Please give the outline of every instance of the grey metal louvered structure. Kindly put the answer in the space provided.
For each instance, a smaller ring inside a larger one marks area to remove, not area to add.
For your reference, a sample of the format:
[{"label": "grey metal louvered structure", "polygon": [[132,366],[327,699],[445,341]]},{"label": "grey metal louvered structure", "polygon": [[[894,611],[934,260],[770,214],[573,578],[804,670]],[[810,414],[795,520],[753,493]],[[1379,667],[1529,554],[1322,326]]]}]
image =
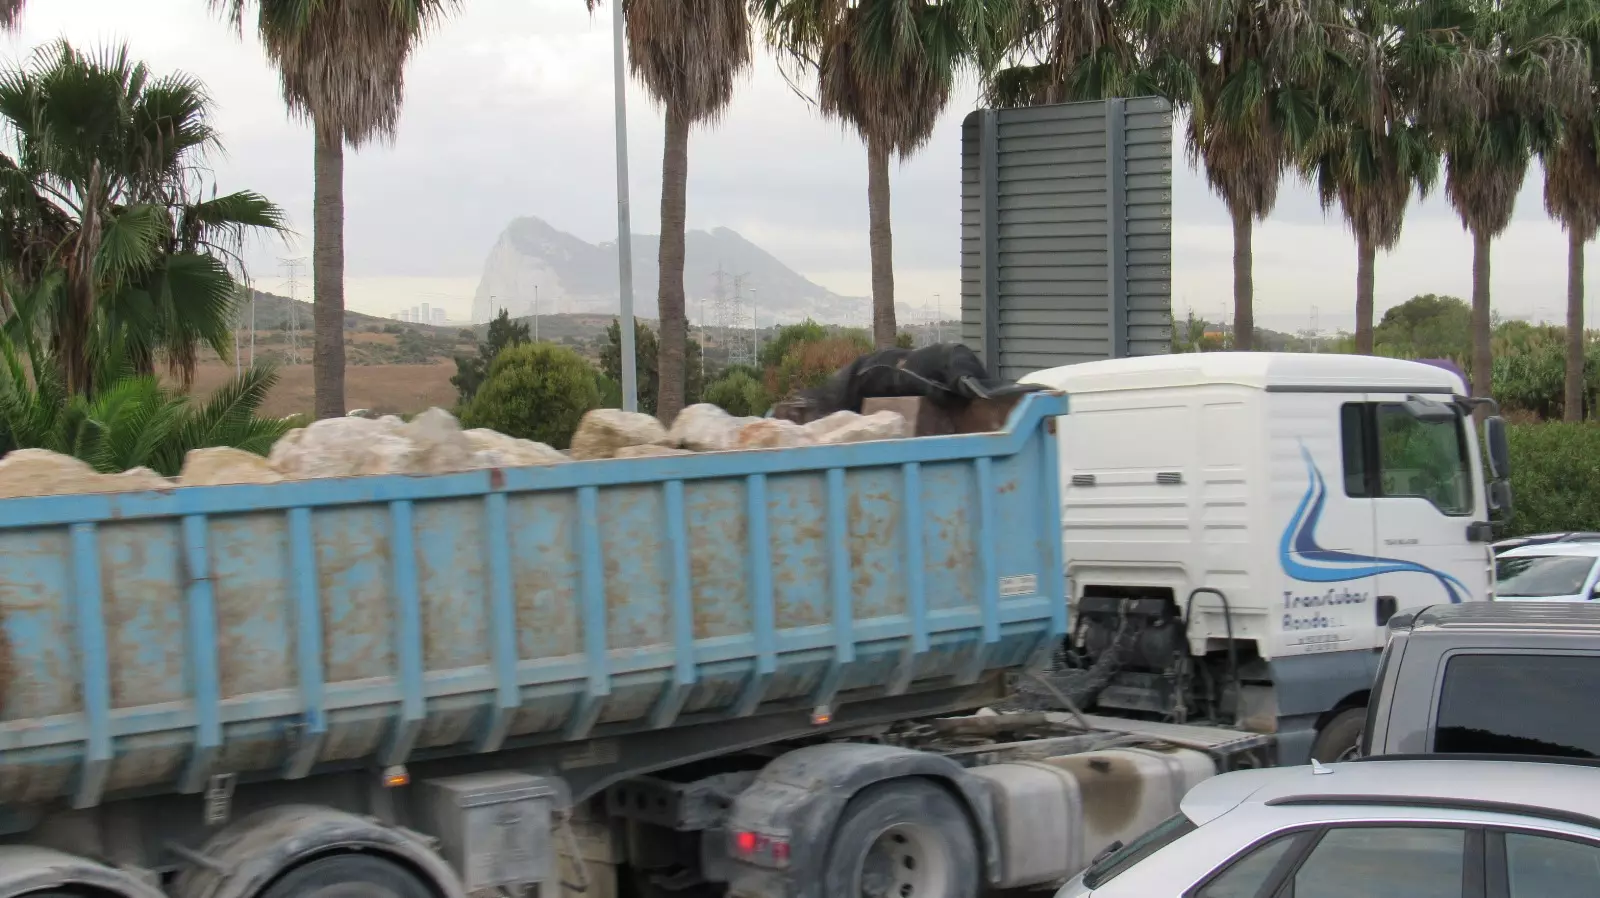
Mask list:
[{"label": "grey metal louvered structure", "polygon": [[1169,352],[1171,329],[1171,222],[1173,114],[1169,102],[1151,97],[973,112],[963,123],[962,184],[962,337],[997,375],[1013,379],[1038,370],[1089,360]]}]

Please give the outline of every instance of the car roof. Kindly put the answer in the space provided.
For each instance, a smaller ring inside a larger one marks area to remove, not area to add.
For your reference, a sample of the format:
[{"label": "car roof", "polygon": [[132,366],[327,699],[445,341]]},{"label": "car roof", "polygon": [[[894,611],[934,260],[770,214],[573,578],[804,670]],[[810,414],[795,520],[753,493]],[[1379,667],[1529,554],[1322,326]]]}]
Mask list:
[{"label": "car roof", "polygon": [[1090,361],[1036,372],[1023,378],[1021,383],[1038,384],[1074,394],[1143,389],[1186,387],[1213,384],[1230,384],[1259,389],[1300,389],[1350,391],[1375,390],[1466,396],[1466,386],[1458,375],[1432,364],[1383,357],[1301,353],[1231,352],[1227,353],[1184,353]]},{"label": "car roof", "polygon": [[1396,616],[1390,623],[1391,630],[1418,633],[1465,630],[1511,634],[1524,633],[1549,633],[1594,635],[1600,632],[1600,604],[1588,602],[1577,603],[1509,601],[1495,601],[1434,605]]},{"label": "car roof", "polygon": [[1184,814],[1200,826],[1236,809],[1287,804],[1425,806],[1435,808],[1459,805],[1462,810],[1484,810],[1529,816],[1555,816],[1600,829],[1594,796],[1600,793],[1600,766],[1532,760],[1461,760],[1432,758],[1391,760],[1373,759],[1337,764],[1242,771],[1213,777],[1192,788],[1179,805]]},{"label": "car roof", "polygon": [[1498,556],[1502,558],[1534,557],[1547,556],[1575,556],[1600,557],[1600,541],[1574,541],[1572,542],[1553,542],[1518,546],[1504,551]]}]

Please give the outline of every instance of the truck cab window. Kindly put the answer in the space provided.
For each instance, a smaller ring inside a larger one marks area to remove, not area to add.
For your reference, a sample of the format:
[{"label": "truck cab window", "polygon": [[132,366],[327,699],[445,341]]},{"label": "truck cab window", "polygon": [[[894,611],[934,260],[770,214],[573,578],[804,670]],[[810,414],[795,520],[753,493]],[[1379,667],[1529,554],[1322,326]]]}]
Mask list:
[{"label": "truck cab window", "polygon": [[1355,498],[1418,498],[1427,500],[1448,516],[1468,515],[1473,511],[1474,495],[1464,422],[1461,416],[1445,421],[1422,421],[1407,412],[1401,403],[1346,403],[1341,410],[1342,449],[1346,495]]},{"label": "truck cab window", "polygon": [[1463,421],[1459,415],[1449,421],[1422,421],[1411,415],[1398,403],[1377,404],[1377,436],[1382,495],[1386,497],[1413,497],[1427,499],[1447,515],[1468,514],[1472,509],[1471,479],[1463,434]]},{"label": "truck cab window", "polygon": [[1434,736],[1434,752],[1535,755],[1576,758],[1600,758],[1600,719],[1572,709],[1589,707],[1600,692],[1600,655],[1458,654],[1447,662],[1440,692]]}]

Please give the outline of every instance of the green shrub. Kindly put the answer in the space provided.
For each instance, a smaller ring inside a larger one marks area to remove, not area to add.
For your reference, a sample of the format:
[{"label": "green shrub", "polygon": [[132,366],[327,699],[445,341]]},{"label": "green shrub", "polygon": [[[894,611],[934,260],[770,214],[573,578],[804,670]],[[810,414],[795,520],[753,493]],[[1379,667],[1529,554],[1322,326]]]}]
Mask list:
[{"label": "green shrub", "polygon": [[791,348],[778,366],[767,371],[766,388],[771,396],[781,398],[788,397],[797,391],[820,386],[841,369],[849,365],[858,358],[873,351],[872,340],[860,332],[843,335],[818,341],[801,342]]},{"label": "green shrub", "polygon": [[705,401],[718,406],[734,416],[759,416],[764,414],[772,404],[771,398],[761,383],[746,370],[735,370],[712,383],[706,390]]},{"label": "green shrub", "polygon": [[1559,531],[1600,529],[1600,424],[1570,424],[1559,422],[1510,424],[1508,428],[1515,513],[1501,535],[1512,536]]},{"label": "green shrub", "polygon": [[773,338],[761,347],[759,362],[761,369],[769,369],[777,367],[790,352],[799,344],[825,341],[830,335],[828,329],[810,318],[800,323],[779,328]]},{"label": "green shrub", "polygon": [[590,410],[600,407],[601,397],[594,368],[573,350],[548,343],[518,345],[501,351],[491,364],[484,382],[462,416],[463,425],[472,428],[489,428],[511,436],[539,441],[561,449],[567,448],[582,416]]}]

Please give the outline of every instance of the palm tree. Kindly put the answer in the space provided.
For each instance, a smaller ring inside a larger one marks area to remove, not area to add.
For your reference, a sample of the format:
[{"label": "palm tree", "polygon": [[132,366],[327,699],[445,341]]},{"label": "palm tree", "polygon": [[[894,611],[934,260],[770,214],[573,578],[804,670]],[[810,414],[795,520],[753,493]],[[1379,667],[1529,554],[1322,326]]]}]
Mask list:
[{"label": "palm tree", "polygon": [[1163,35],[1172,53],[1182,59],[1195,80],[1193,102],[1189,105],[1188,148],[1191,164],[1203,164],[1209,182],[1228,208],[1233,227],[1234,347],[1249,351],[1254,343],[1252,226],[1272,212],[1284,173],[1315,132],[1319,114],[1315,84],[1328,41],[1329,27],[1339,19],[1335,0],[1210,0],[1186,4],[1178,25]]},{"label": "palm tree", "polygon": [[282,92],[290,114],[310,122],[314,132],[314,196],[313,249],[315,413],[320,418],[341,416],[345,413],[344,280],[344,147],[358,148],[375,139],[393,139],[403,100],[404,67],[427,27],[456,5],[456,0],[208,0],[240,28],[251,6],[256,10],[256,26],[267,55],[279,70]]},{"label": "palm tree", "polygon": [[995,24],[1004,29],[998,48],[1002,59],[985,71],[985,98],[990,105],[1007,108],[1132,96],[1163,95],[1182,105],[1194,89],[1187,68],[1160,37],[1175,25],[1189,0],[1086,0],[1082,3],[1053,0],[1026,0]]},{"label": "palm tree", "polygon": [[799,65],[816,73],[818,100],[822,112],[854,128],[866,143],[868,168],[869,243],[871,256],[874,343],[881,349],[897,345],[888,160],[894,154],[905,160],[926,142],[947,103],[955,77],[965,65],[983,66],[991,46],[986,41],[1011,21],[1002,0],[755,0],[752,4],[767,25],[769,42]]},{"label": "palm tree", "polygon": [[1564,400],[1564,419],[1573,423],[1585,419],[1585,338],[1584,291],[1585,248],[1600,229],[1600,114],[1600,79],[1594,78],[1594,67],[1600,66],[1600,11],[1595,3],[1581,3],[1569,24],[1572,34],[1586,46],[1591,66],[1590,102],[1564,123],[1560,141],[1545,151],[1542,160],[1545,171],[1544,195],[1547,212],[1563,224],[1568,236],[1567,343]]},{"label": "palm tree", "polygon": [[1478,85],[1466,104],[1454,109],[1442,128],[1446,166],[1446,194],[1473,240],[1472,343],[1472,385],[1475,395],[1488,396],[1492,392],[1491,244],[1507,228],[1534,152],[1552,147],[1562,117],[1581,118],[1589,102],[1589,62],[1581,44],[1555,28],[1544,7],[1530,2],[1485,2],[1475,10],[1467,27],[1476,47],[1473,76]]},{"label": "palm tree", "polygon": [[1594,121],[1571,123],[1558,146],[1543,155],[1546,178],[1544,192],[1546,210],[1562,224],[1568,236],[1567,345],[1564,399],[1564,420],[1575,422],[1584,421],[1585,363],[1584,269],[1586,245],[1600,229],[1600,164],[1596,164],[1599,144]]},{"label": "palm tree", "polygon": [[1332,30],[1332,47],[1319,84],[1320,124],[1301,161],[1302,172],[1317,187],[1324,210],[1338,205],[1357,243],[1357,263],[1355,348],[1358,353],[1373,353],[1375,254],[1393,249],[1401,236],[1404,214],[1414,189],[1425,197],[1435,184],[1439,170],[1439,152],[1429,128],[1418,119],[1422,110],[1433,109],[1466,88],[1464,57],[1443,4],[1384,1],[1349,3],[1343,25]]},{"label": "palm tree", "polygon": [[0,122],[5,123],[14,157],[0,151],[0,263],[8,272],[0,293],[7,328],[18,328],[19,302],[33,303],[28,320],[47,332],[49,351],[61,366],[64,389],[75,395],[94,390],[96,368],[113,343],[122,347],[135,370],[152,374],[157,354],[163,354],[185,380],[192,374],[197,343],[204,342],[227,357],[237,288],[238,252],[248,231],[282,229],[281,211],[258,195],[247,191],[198,201],[195,196],[208,187],[204,175],[205,154],[219,146],[204,85],[184,74],[157,77],[119,46],[91,56],[59,41],[38,49],[28,64],[0,73]]},{"label": "palm tree", "polygon": [[[656,408],[659,418],[670,423],[685,404],[688,329],[684,285],[687,171],[689,132],[695,124],[715,121],[730,104],[738,77],[748,68],[751,58],[751,34],[745,0],[622,0],[631,70],[664,109],[666,126],[662,185],[658,299],[661,328],[657,364],[659,382]],[[586,0],[592,12],[600,0]]]},{"label": "palm tree", "polygon": [[0,29],[9,30],[15,30],[19,25],[26,0],[0,0]]}]

